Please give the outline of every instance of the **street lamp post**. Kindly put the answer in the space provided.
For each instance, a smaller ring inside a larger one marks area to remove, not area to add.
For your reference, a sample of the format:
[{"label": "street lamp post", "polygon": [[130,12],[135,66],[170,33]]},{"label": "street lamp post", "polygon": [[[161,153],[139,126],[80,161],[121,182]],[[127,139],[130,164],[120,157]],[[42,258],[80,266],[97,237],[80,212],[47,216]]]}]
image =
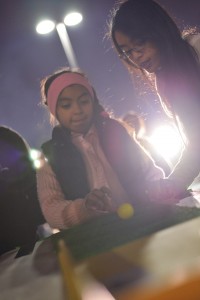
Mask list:
[{"label": "street lamp post", "polygon": [[73,50],[72,46],[68,33],[66,29],[66,26],[62,23],[60,23],[56,25],[56,29],[60,39],[62,45],[65,53],[67,57],[70,67],[76,67],[78,66],[74,51]]},{"label": "street lamp post", "polygon": [[49,33],[56,28],[59,37],[62,45],[70,67],[78,67],[77,61],[75,55],[66,27],[67,26],[72,26],[76,25],[82,21],[82,15],[79,13],[75,13],[75,12],[67,15],[64,19],[64,23],[60,23],[56,24],[53,21],[49,20],[45,20],[40,22],[36,27],[36,31],[40,34],[45,34]]}]

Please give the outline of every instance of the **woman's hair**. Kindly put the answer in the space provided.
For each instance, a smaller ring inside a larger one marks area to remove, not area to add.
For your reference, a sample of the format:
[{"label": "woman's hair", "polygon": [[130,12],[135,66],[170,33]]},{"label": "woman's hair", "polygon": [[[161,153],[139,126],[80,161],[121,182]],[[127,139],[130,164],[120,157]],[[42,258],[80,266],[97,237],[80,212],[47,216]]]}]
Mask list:
[{"label": "woman's hair", "polygon": [[[53,73],[52,75],[48,76],[41,81],[41,91],[42,101],[43,105],[47,106],[47,96],[50,86],[55,79],[59,76],[65,73],[76,73],[81,75],[89,81],[87,77],[80,69],[76,68],[63,68]],[[99,118],[102,113],[103,116],[104,112],[106,114],[105,110],[99,102],[99,100],[96,95],[96,93],[93,87],[91,86],[93,91],[94,97],[94,121]],[[51,123],[55,123],[55,117],[52,115],[50,115],[50,117]]]},{"label": "woman's hair", "polygon": [[165,67],[172,64],[172,58],[174,57],[174,53],[178,53],[176,58],[178,59],[182,53],[186,55],[188,49],[188,45],[182,38],[181,33],[176,24],[166,11],[162,8],[159,4],[152,0],[128,0],[123,3],[113,12],[112,19],[110,25],[110,34],[116,48],[119,53],[121,53],[121,49],[119,47],[115,38],[115,32],[119,31],[130,37],[132,39],[141,43],[148,41],[153,42],[153,43],[159,51],[161,55],[161,62]]},{"label": "woman's hair", "polygon": [[[186,85],[190,90],[196,90],[199,94],[200,71],[198,59],[196,52],[190,45],[186,39],[184,39],[181,32],[176,24],[166,11],[156,2],[152,0],[129,0],[119,3],[118,7],[113,11],[109,29],[109,34],[113,41],[115,47],[119,54],[122,52],[115,38],[115,32],[118,31],[126,35],[131,39],[139,43],[152,42],[159,52],[161,60],[162,80],[165,84],[166,90],[161,92],[167,92],[166,98],[170,99],[175,94],[180,90],[180,86]],[[177,84],[177,91],[174,82],[180,82],[179,88]],[[130,66],[132,62],[126,61]],[[159,78],[159,72],[155,75]],[[132,69],[134,73],[134,68],[132,68]]]}]

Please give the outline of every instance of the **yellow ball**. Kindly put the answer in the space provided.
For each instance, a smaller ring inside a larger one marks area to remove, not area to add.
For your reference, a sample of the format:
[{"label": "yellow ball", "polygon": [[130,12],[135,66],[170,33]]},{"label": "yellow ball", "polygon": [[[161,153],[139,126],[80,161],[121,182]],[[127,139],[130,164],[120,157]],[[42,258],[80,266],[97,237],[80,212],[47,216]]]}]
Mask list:
[{"label": "yellow ball", "polygon": [[126,204],[122,204],[121,207],[120,205],[117,211],[118,214],[120,218],[125,219],[127,219],[132,217],[134,213],[134,209],[132,205],[128,203],[124,203]]}]

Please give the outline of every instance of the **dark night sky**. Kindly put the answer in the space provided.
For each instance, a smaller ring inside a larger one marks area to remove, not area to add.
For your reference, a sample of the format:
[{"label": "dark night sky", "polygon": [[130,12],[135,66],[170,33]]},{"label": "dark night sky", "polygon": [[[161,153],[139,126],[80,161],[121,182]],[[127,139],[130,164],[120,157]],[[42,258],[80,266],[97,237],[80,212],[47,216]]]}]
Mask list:
[{"label": "dark night sky", "polygon": [[[46,16],[62,20],[63,15],[69,11],[72,4],[82,12],[84,18],[81,24],[67,29],[80,67],[87,74],[104,106],[112,109],[117,116],[121,115],[130,109],[141,110],[150,114],[154,101],[152,101],[152,106],[141,104],[138,108],[138,103],[134,104],[134,90],[128,73],[111,47],[110,41],[104,38],[107,28],[106,23],[109,19],[109,13],[115,2],[114,0],[72,0],[0,0],[0,23],[1,27],[0,36],[0,125],[6,125],[18,131],[28,142],[33,147],[39,147],[41,143],[49,138],[51,129],[47,112],[40,105],[40,80],[57,69],[67,65],[67,60],[57,34],[55,31],[46,36],[38,35],[35,30],[35,25],[40,18]],[[200,26],[200,0],[159,0],[177,20],[180,27],[187,26]]]}]

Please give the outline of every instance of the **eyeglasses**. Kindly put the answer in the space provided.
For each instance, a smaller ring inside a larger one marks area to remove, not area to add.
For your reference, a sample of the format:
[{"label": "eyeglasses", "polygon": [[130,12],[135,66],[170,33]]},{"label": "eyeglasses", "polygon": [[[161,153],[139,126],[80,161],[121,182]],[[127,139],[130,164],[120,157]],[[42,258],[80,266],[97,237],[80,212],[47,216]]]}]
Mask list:
[{"label": "eyeglasses", "polygon": [[133,49],[131,49],[127,51],[123,49],[119,49],[121,50],[121,54],[120,52],[119,55],[120,59],[126,60],[130,60],[131,58],[131,56]]},{"label": "eyeglasses", "polygon": [[142,55],[142,54],[144,50],[144,44],[143,42],[140,46],[140,44],[136,46],[133,48],[131,48],[128,50],[127,51],[121,48],[120,49],[119,58],[131,63],[132,64],[136,67],[138,67],[137,63],[133,60],[133,56],[134,52],[136,54]]},{"label": "eyeglasses", "polygon": [[119,53],[119,58],[125,61],[130,64],[134,67],[138,69],[139,68],[138,64],[137,64],[133,61],[131,57],[133,55],[131,55],[134,50],[135,49],[131,49],[127,51],[126,51],[123,49],[121,49],[121,53]]}]

